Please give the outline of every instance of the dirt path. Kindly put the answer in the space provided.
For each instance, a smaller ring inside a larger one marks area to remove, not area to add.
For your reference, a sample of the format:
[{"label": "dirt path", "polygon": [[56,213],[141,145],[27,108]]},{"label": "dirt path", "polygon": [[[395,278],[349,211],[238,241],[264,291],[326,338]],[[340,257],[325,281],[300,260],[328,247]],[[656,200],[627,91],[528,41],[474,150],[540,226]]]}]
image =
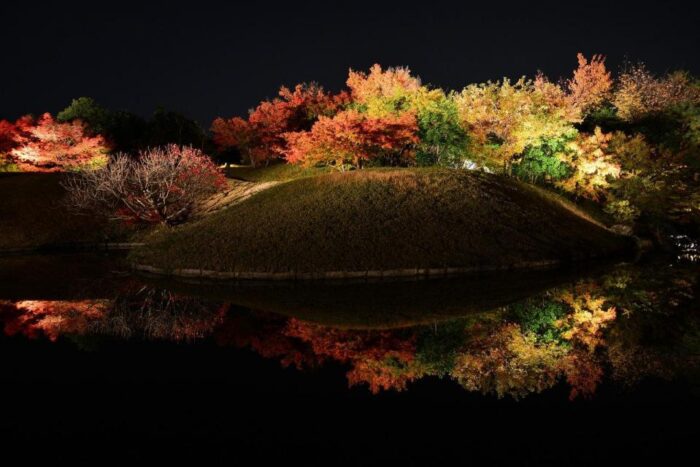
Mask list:
[{"label": "dirt path", "polygon": [[242,202],[259,192],[281,183],[277,181],[265,182],[253,182],[238,180],[228,180],[229,187],[226,191],[217,194],[202,203],[197,211],[196,218],[204,217],[225,208]]}]

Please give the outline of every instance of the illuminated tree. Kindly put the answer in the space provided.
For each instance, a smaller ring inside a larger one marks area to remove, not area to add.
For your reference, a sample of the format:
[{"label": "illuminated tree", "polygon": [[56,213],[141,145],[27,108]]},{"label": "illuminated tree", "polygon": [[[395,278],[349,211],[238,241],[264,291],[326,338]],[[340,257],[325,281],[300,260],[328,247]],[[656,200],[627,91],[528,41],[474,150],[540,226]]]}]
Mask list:
[{"label": "illuminated tree", "polygon": [[84,212],[91,211],[106,214],[109,218],[130,223],[160,223],[172,225],[184,222],[192,215],[197,205],[226,186],[224,177],[208,157],[196,149],[171,145],[141,152],[137,160],[121,154],[117,155],[106,167],[77,174],[67,180],[65,186],[69,194],[68,203],[71,208]]},{"label": "illuminated tree", "polygon": [[566,162],[574,169],[571,177],[556,183],[565,190],[578,196],[598,201],[605,199],[606,191],[610,186],[611,180],[619,178],[621,170],[620,166],[613,154],[609,150],[609,144],[612,137],[611,133],[603,133],[600,128],[596,128],[593,134],[580,134],[577,139],[572,145],[572,151],[566,154]]},{"label": "illuminated tree", "polygon": [[17,146],[17,125],[6,120],[0,120],[0,172],[7,171],[14,171],[19,169],[10,161],[8,153]]},{"label": "illuminated tree", "polygon": [[285,87],[280,88],[279,97],[269,101],[264,101],[251,111],[247,120],[236,117],[229,119],[216,118],[212,126],[213,139],[220,150],[235,148],[255,166],[272,158],[282,157],[287,151],[285,134],[291,132],[308,131],[319,117],[333,115],[347,103],[347,95],[343,93],[335,96],[325,92],[322,87],[312,83],[298,85],[292,90]]},{"label": "illuminated tree", "polygon": [[259,311],[249,311],[237,310],[229,315],[222,326],[218,327],[214,336],[217,344],[242,348],[249,347],[260,355],[266,358],[278,358],[283,367],[293,366],[300,369],[317,367],[326,360],[327,356],[317,355],[306,342],[287,332],[287,326],[288,318],[276,314]]},{"label": "illuminated tree", "polygon": [[686,104],[695,105],[700,105],[700,88],[687,73],[681,72],[672,73],[661,78],[655,77],[642,63],[630,67],[619,76],[617,89],[614,94],[613,103],[617,109],[618,115],[625,120],[636,120],[649,114],[661,112],[673,107]]},{"label": "illuminated tree", "polygon": [[568,153],[572,152],[572,143],[576,138],[578,134],[573,128],[570,132],[543,140],[538,144],[526,147],[522,154],[513,167],[513,174],[520,179],[533,183],[541,181],[552,183],[570,177],[573,168],[567,163]]},{"label": "illuminated tree", "polygon": [[383,70],[379,64],[374,64],[368,73],[350,71],[346,83],[350,91],[350,96],[352,100],[352,105],[356,110],[374,117],[384,116],[388,114],[396,114],[411,110],[411,101],[410,96],[421,90],[421,83],[419,78],[412,77],[409,69],[401,67]]},{"label": "illuminated tree", "polygon": [[137,290],[133,290],[128,286],[119,292],[119,296],[112,300],[25,300],[13,302],[0,302],[0,318],[5,334],[10,335],[22,334],[30,338],[46,337],[54,341],[63,335],[105,334],[126,338],[136,335],[153,339],[165,339],[174,341],[191,340],[209,335],[223,321],[227,308],[218,304],[206,302],[200,299],[177,295],[168,291],[138,285]]},{"label": "illuminated tree", "polygon": [[222,150],[235,148],[243,155],[255,166],[258,159],[257,153],[255,154],[256,144],[254,131],[248,121],[239,117],[234,117],[228,120],[221,118],[216,118],[213,122],[211,128],[215,145]]},{"label": "illuminated tree", "polygon": [[141,336],[151,339],[163,339],[171,341],[190,341],[210,336],[223,321],[228,310],[227,304],[179,294],[165,289],[139,285],[135,287],[127,287],[111,302],[107,313],[99,320],[94,322],[90,328],[93,333],[115,335],[125,338]]},{"label": "illuminated tree", "polygon": [[601,55],[594,55],[589,62],[580,52],[577,56],[578,62],[578,67],[573,74],[573,78],[567,82],[567,86],[572,105],[578,109],[584,114],[597,108],[609,98],[613,82],[610,72],[605,67],[605,58]]},{"label": "illuminated tree", "polygon": [[351,166],[360,168],[367,161],[377,162],[392,165],[406,164],[413,161],[414,155],[411,149],[412,145],[418,142],[416,118],[412,113],[404,113],[399,116],[388,116],[380,118],[369,117],[352,110],[341,112],[332,118],[320,117],[309,132],[289,133],[285,135],[288,146],[286,157],[288,162],[311,166],[320,164],[333,166],[341,170]]},{"label": "illuminated tree", "polygon": [[419,140],[416,150],[416,159],[419,165],[438,165],[458,167],[468,158],[470,141],[468,134],[460,124],[457,106],[452,95],[447,96],[440,90],[427,92],[423,91],[416,93],[411,107],[415,108],[418,127],[418,136]]},{"label": "illuminated tree", "polygon": [[0,120],[0,155],[5,154],[18,145],[16,139],[18,130],[17,125],[13,123],[6,120]]},{"label": "illuminated tree", "polygon": [[472,152],[477,162],[490,168],[510,173],[514,160],[522,154],[528,146],[538,146],[542,140],[559,137],[572,131],[572,124],[580,120],[580,114],[570,106],[563,90],[540,76],[534,82],[523,78],[513,84],[508,79],[498,82],[467,86],[462,92],[455,97],[461,123],[468,132],[473,143]]},{"label": "illuminated tree", "polygon": [[71,171],[102,166],[107,162],[108,147],[101,136],[88,136],[84,124],[79,121],[68,123],[57,123],[50,114],[46,113],[37,120],[27,117],[18,120],[15,126],[14,146],[7,155],[8,160],[16,164],[21,171],[51,172],[60,171]]}]

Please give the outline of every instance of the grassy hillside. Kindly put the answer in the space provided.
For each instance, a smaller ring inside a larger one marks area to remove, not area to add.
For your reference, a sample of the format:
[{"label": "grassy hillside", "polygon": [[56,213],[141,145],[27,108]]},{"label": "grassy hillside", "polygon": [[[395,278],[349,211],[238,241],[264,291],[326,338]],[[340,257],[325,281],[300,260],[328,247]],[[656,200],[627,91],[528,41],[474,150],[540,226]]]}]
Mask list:
[{"label": "grassy hillside", "polygon": [[59,183],[64,175],[56,173],[12,173],[8,174],[0,174],[0,250],[74,245],[82,243],[104,241],[108,227],[106,222],[89,216],[79,216],[68,212],[62,202],[65,192]]},{"label": "grassy hillside", "polygon": [[272,187],[239,204],[177,229],[153,234],[146,246],[133,252],[130,258],[137,263],[168,269],[190,268],[221,271],[276,272],[363,271],[408,268],[478,267],[507,267],[525,262],[548,260],[573,260],[608,255],[629,247],[631,242],[585,219],[541,191],[515,181],[498,176],[464,171],[432,169],[383,169],[328,174],[294,180]]},{"label": "grassy hillside", "polygon": [[295,179],[311,177],[330,172],[330,168],[308,168],[297,165],[277,162],[274,162],[269,165],[257,168],[249,166],[232,166],[226,169],[226,176],[233,179],[255,182],[289,181]]}]

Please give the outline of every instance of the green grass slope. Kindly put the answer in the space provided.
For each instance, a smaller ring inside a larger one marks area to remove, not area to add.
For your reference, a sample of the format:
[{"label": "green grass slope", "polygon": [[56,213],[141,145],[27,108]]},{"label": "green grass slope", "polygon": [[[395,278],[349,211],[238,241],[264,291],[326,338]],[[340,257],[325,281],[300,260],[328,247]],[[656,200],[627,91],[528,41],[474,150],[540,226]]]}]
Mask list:
[{"label": "green grass slope", "polygon": [[225,171],[227,177],[240,180],[255,182],[287,181],[315,176],[330,172],[330,168],[326,167],[320,168],[308,168],[293,164],[278,162],[273,162],[266,166],[259,167],[245,166],[230,166]]},{"label": "green grass slope", "polygon": [[358,271],[418,268],[470,267],[477,268],[509,267],[528,262],[604,257],[631,247],[631,240],[611,233],[527,185],[495,175],[453,170],[425,169],[399,169],[395,170],[370,170],[329,174],[295,180],[272,187],[239,204],[180,228],[154,234],[143,247],[132,252],[131,261],[164,269],[199,269],[232,272],[276,272],[315,273],[327,271]]}]

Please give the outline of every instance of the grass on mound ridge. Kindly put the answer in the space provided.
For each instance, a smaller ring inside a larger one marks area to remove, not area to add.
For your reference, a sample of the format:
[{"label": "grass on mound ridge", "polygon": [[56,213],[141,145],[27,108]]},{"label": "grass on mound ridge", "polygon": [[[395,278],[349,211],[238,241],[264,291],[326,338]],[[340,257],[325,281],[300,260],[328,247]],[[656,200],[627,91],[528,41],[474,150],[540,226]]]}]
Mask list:
[{"label": "grass on mound ridge", "polygon": [[629,240],[618,236],[585,219],[552,198],[522,183],[496,175],[447,169],[392,169],[335,173],[294,180],[268,189],[243,202],[188,225],[154,234],[146,246],[131,253],[133,262],[169,269],[188,268],[222,271],[288,272],[355,271],[418,268],[509,266],[528,261],[577,259],[611,254],[629,246]]}]

